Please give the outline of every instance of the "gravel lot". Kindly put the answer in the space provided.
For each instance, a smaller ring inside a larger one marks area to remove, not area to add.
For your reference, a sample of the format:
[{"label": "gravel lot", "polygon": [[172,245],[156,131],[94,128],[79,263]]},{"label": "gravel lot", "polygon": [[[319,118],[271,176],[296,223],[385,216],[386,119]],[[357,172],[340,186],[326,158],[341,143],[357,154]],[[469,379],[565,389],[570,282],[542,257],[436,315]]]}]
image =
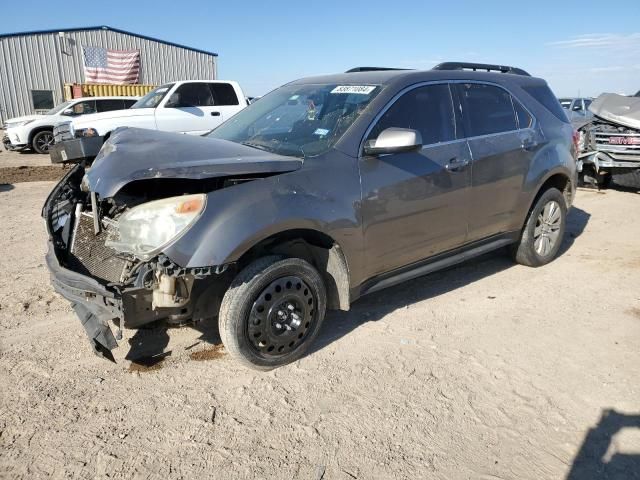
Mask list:
[{"label": "gravel lot", "polygon": [[[131,333],[116,351],[116,365],[93,356],[82,329],[66,302],[51,290],[44,261],[45,233],[38,211],[53,182],[34,182],[0,186],[0,303],[0,478],[181,478],[398,479],[402,478],[477,479],[640,478],[640,415],[638,375],[640,355],[640,194],[614,191],[579,191],[561,258],[544,268],[517,267],[499,253],[360,299],[348,313],[331,313],[311,354],[296,363],[266,374],[243,369],[231,361],[220,346],[215,325]],[[164,352],[161,362],[152,364],[140,358]]]}]

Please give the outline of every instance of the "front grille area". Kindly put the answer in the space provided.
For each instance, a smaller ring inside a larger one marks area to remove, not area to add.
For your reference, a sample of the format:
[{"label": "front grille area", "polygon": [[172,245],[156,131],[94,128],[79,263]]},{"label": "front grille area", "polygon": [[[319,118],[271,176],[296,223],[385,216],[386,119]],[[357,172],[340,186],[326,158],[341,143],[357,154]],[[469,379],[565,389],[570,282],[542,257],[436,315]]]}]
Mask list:
[{"label": "front grille area", "polygon": [[597,121],[595,122],[591,131],[592,138],[591,147],[594,150],[605,152],[617,160],[625,160],[636,161],[640,160],[640,131],[624,127]]},{"label": "front grille area", "polygon": [[81,214],[74,235],[68,258],[69,268],[74,271],[108,282],[119,282],[127,260],[117,256],[118,252],[105,246],[107,232],[103,229],[98,235],[94,235],[93,218],[85,214]]}]

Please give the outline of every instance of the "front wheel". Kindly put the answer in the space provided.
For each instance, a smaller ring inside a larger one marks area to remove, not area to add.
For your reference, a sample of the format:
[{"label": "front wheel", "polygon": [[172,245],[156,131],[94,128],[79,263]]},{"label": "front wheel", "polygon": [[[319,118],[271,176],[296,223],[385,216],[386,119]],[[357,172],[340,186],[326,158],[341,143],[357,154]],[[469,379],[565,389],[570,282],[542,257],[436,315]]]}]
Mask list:
[{"label": "front wheel", "polygon": [[557,188],[549,188],[539,198],[530,213],[523,229],[519,243],[515,244],[512,251],[515,261],[521,264],[534,267],[545,265],[554,259],[557,255],[563,239],[566,226],[567,206],[563,195]]},{"label": "front wheel", "polygon": [[32,141],[32,147],[34,151],[40,154],[44,154],[48,153],[49,149],[54,143],[53,131],[48,130],[44,130],[35,134]]},{"label": "front wheel", "polygon": [[326,303],[326,290],[321,276],[315,268],[304,260],[297,258],[286,258],[278,256],[267,256],[254,261],[241,271],[234,280],[223,298],[219,315],[219,327],[221,338],[230,355],[245,365],[260,370],[269,370],[296,360],[304,354],[318,333],[325,315]]}]

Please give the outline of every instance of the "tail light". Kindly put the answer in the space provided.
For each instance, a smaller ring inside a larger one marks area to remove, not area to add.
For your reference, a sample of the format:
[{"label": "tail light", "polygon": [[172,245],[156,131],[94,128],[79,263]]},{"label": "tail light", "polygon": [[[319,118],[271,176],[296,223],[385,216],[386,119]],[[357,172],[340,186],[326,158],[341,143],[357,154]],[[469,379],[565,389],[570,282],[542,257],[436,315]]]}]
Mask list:
[{"label": "tail light", "polygon": [[573,144],[576,158],[580,152],[581,148],[581,144],[583,143],[584,138],[584,134],[574,129],[572,135]]}]

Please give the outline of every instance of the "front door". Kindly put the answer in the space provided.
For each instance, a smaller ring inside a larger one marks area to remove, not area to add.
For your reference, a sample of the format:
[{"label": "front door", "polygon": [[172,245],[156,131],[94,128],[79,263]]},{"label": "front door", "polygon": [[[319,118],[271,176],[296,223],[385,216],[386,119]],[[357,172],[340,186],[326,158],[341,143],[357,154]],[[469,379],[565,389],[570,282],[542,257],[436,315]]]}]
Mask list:
[{"label": "front door", "polygon": [[200,135],[218,126],[224,119],[224,108],[215,104],[215,91],[211,89],[211,84],[202,82],[190,82],[179,85],[168,97],[163,105],[156,109],[156,126],[160,130]]},{"label": "front door", "polygon": [[376,138],[386,128],[397,127],[417,130],[422,134],[423,147],[420,151],[376,156],[364,156],[359,160],[362,189],[362,216],[367,268],[367,275],[371,277],[415,262],[462,245],[466,240],[471,175],[468,163],[470,158],[465,139],[459,138],[449,84],[437,84],[417,87],[402,95],[381,117],[368,136],[368,140]]}]

